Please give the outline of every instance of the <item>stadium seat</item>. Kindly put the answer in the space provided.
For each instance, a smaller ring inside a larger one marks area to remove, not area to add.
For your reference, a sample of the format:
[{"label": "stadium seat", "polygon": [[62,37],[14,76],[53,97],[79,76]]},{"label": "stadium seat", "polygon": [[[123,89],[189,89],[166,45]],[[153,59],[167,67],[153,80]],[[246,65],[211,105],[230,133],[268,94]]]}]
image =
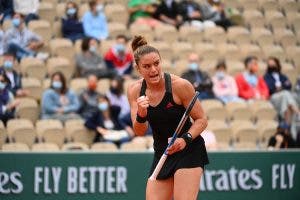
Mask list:
[{"label": "stadium seat", "polygon": [[125,6],[121,4],[107,4],[104,9],[109,22],[115,22],[120,23],[126,25],[128,22],[129,14],[127,9],[126,6]]},{"label": "stadium seat", "polygon": [[226,62],[227,68],[228,75],[229,74],[233,76],[237,75],[239,73],[243,72],[245,68],[244,65],[245,64],[241,61],[237,60],[227,60]]},{"label": "stadium seat", "polygon": [[281,8],[280,7],[278,3],[277,0],[258,0],[259,4],[259,6],[264,12],[271,11],[277,11]]},{"label": "stadium seat", "polygon": [[102,78],[98,80],[97,85],[97,91],[103,94],[105,94],[108,90],[109,92],[110,84],[110,79],[106,78]]},{"label": "stadium seat", "polygon": [[74,64],[75,49],[74,49],[72,41],[68,39],[64,38],[55,38],[57,39],[52,39],[49,43],[51,54],[52,56],[63,57],[68,58],[72,64],[73,62]]},{"label": "stadium seat", "polygon": [[24,76],[28,77],[39,78],[37,79],[42,80],[45,78],[47,71],[46,67],[44,62],[37,58],[30,57],[26,57],[21,60],[20,65],[21,71]]},{"label": "stadium seat", "polygon": [[228,147],[231,142],[232,142],[233,136],[231,129],[228,125],[224,120],[220,120],[216,119],[213,118],[208,121],[208,125],[207,129],[211,131],[215,134],[217,142],[218,143],[226,143]]},{"label": "stadium seat", "polygon": [[260,47],[268,45],[270,45],[274,44],[273,34],[272,33],[269,29],[265,28],[254,28],[252,29],[251,30],[251,34],[252,40],[256,42]]},{"label": "stadium seat", "polygon": [[256,145],[259,138],[258,130],[257,130],[256,126],[252,125],[254,124],[248,120],[235,120],[230,123],[230,126],[233,134],[234,140],[234,145],[235,147],[237,143],[246,142],[252,143]]},{"label": "stadium seat", "polygon": [[258,10],[245,10],[243,13],[243,17],[246,25],[251,27],[252,30],[255,26],[257,28],[259,27],[263,28],[265,26],[264,17],[262,13]]},{"label": "stadium seat", "polygon": [[241,151],[247,151],[252,150],[250,151],[256,150],[260,150],[257,148],[257,144],[252,142],[250,142],[244,141],[246,142],[242,142],[236,143],[234,145],[234,150]]},{"label": "stadium seat", "polygon": [[115,43],[115,40],[113,39],[109,39],[101,41],[101,43],[99,49],[100,53],[104,55]]},{"label": "stadium seat", "polygon": [[70,87],[75,93],[79,94],[82,90],[87,88],[88,82],[87,84],[87,79],[85,78],[74,78],[70,80]]},{"label": "stadium seat", "polygon": [[78,17],[81,19],[85,13],[85,12],[89,11],[89,7],[88,3],[81,3],[83,4],[79,4],[78,3],[79,7]]},{"label": "stadium seat", "polygon": [[91,145],[93,142],[95,135],[95,131],[91,131],[87,129],[84,125],[84,121],[80,119],[73,119],[71,120],[67,120],[65,123],[65,129],[66,137],[67,137],[69,141],[76,142],[85,143],[83,144]]},{"label": "stadium seat", "polygon": [[175,42],[171,44],[173,51],[173,57],[174,55],[173,59],[177,60],[180,59],[186,59],[190,53],[194,52],[194,50],[191,43],[187,42]]},{"label": "stadium seat", "polygon": [[49,21],[52,25],[54,21],[56,16],[56,10],[53,4],[48,2],[40,2],[38,12],[38,14],[40,18],[41,19]]},{"label": "stadium seat", "polygon": [[[217,60],[219,57],[219,51],[217,49],[215,44],[208,43],[204,43],[200,42],[202,43],[196,43],[194,47],[195,48],[195,52],[197,52],[200,57],[201,58],[209,60]],[[223,38],[222,40],[224,40]]]},{"label": "stadium seat", "polygon": [[204,29],[204,37],[205,41],[208,41],[216,44],[221,43],[227,42],[226,41],[226,34],[223,28],[218,26],[214,27]]},{"label": "stadium seat", "polygon": [[174,68],[176,69],[176,75],[181,76],[182,73],[186,70],[187,70],[188,62],[186,58],[178,60],[176,60],[174,64]]},{"label": "stadium seat", "polygon": [[218,44],[217,47],[219,50],[220,57],[224,58],[226,60],[239,60],[243,58],[241,51],[237,45],[232,43],[220,43],[222,44]]},{"label": "stadium seat", "polygon": [[146,147],[144,143],[129,142],[125,142],[127,143],[123,143],[120,148],[121,151],[126,152],[135,151],[133,152],[140,151],[146,151],[147,149],[147,145]]},{"label": "stadium seat", "polygon": [[[216,59],[208,58],[210,59],[205,59],[200,61],[200,68],[206,72],[211,76],[213,76],[213,75],[215,72],[215,68],[217,64],[219,57],[214,58]],[[207,58],[204,56],[202,57],[202,54],[200,54],[201,58]]]},{"label": "stadium seat", "polygon": [[58,120],[46,119],[41,119],[36,122],[36,128],[39,141],[54,143],[58,145],[60,147],[62,146],[65,140],[65,131],[64,131],[62,123]]},{"label": "stadium seat", "polygon": [[203,100],[201,101],[202,107],[208,118],[209,119],[216,119],[225,121],[227,118],[228,117],[227,112],[220,100],[208,99],[210,100]]},{"label": "stadium seat", "polygon": [[2,26],[2,30],[5,31],[12,27],[12,23],[11,19],[6,19],[8,20],[4,20]]},{"label": "stadium seat", "polygon": [[39,106],[36,99],[25,97],[27,98],[21,98],[20,104],[17,106],[16,111],[16,116],[23,119],[27,119],[34,123],[36,122],[39,117]]},{"label": "stadium seat", "polygon": [[189,42],[193,44],[200,42],[203,40],[203,32],[199,31],[199,29],[195,27],[191,26],[181,26],[179,30],[179,38],[181,41],[185,41]]},{"label": "stadium seat", "polygon": [[91,151],[100,152],[114,152],[118,151],[118,150],[117,146],[113,143],[107,142],[98,142],[96,143],[95,143],[91,145],[91,149],[90,149]]},{"label": "stadium seat", "polygon": [[228,102],[225,106],[226,109],[228,113],[230,121],[231,120],[252,120],[253,116],[251,110],[249,108],[247,103],[245,102]]},{"label": "stadium seat", "polygon": [[56,6],[56,15],[59,19],[65,16],[66,12],[65,14],[66,4],[65,2],[60,2],[62,3],[58,3]]},{"label": "stadium seat", "polygon": [[286,59],[286,55],[284,49],[279,45],[264,45],[266,46],[262,46],[262,48],[265,58],[269,57],[273,56],[271,57],[275,57],[277,58],[282,62]]},{"label": "stadium seat", "polygon": [[171,47],[167,42],[161,41],[155,41],[157,42],[152,42],[149,44],[155,47],[159,50],[161,57],[164,59],[172,60],[173,56],[173,51]]},{"label": "stadium seat", "polygon": [[7,137],[7,132],[5,127],[2,121],[0,121],[0,150],[2,146],[6,141]]},{"label": "stadium seat", "polygon": [[8,137],[11,143],[12,142],[23,143],[31,147],[34,142],[35,142],[36,138],[36,131],[33,124],[30,120],[26,119],[12,119],[7,122],[7,129]]},{"label": "stadium seat", "polygon": [[298,12],[300,7],[299,4],[300,3],[295,0],[278,0],[278,2],[285,14],[289,13],[290,12]]},{"label": "stadium seat", "polygon": [[[35,33],[42,37],[43,40],[47,43],[51,40],[52,36],[52,32],[51,23],[48,21],[44,19],[39,19],[41,20],[33,20],[28,23],[28,28]],[[54,15],[52,14],[51,14],[52,16]]]},{"label": "stadium seat", "polygon": [[[282,73],[284,74],[288,77],[292,84],[293,86],[296,83],[297,79],[299,76],[299,70],[300,68],[297,69],[292,63],[287,62],[283,62],[281,63],[282,67]],[[297,72],[298,69],[298,74]],[[300,67],[299,65],[298,67]]]},{"label": "stadium seat", "polygon": [[33,99],[40,100],[41,96],[42,96],[43,90],[41,82],[39,79],[32,77],[23,77],[22,80],[22,88],[29,91],[29,93],[28,97],[35,98]]},{"label": "stadium seat", "polygon": [[265,18],[266,23],[274,29],[281,27],[279,28],[285,28],[287,25],[287,21],[282,12],[278,11],[274,11],[273,10],[265,12]]},{"label": "stadium seat", "polygon": [[256,44],[242,44],[241,46],[240,44],[240,49],[242,57],[240,58],[245,58],[250,55],[255,56],[259,59],[263,59],[264,58],[263,55],[261,48]]},{"label": "stadium seat", "polygon": [[88,145],[83,143],[77,142],[70,142],[72,143],[63,144],[62,148],[60,149],[63,151],[85,151],[89,150],[89,149]]},{"label": "stadium seat", "polygon": [[46,63],[48,75],[50,76],[55,72],[60,71],[63,73],[67,80],[71,80],[69,79],[73,76],[75,68],[74,70],[74,68],[68,59],[64,57],[52,57],[47,60],[47,65]]},{"label": "stadium seat", "polygon": [[2,147],[2,151],[5,152],[26,152],[30,151],[29,147],[27,147],[29,146],[23,143],[6,143],[8,144],[4,144]]},{"label": "stadium seat", "polygon": [[259,8],[258,0],[239,0],[240,4],[242,10],[255,10]]},{"label": "stadium seat", "polygon": [[285,47],[296,45],[298,41],[296,37],[291,29],[281,28],[279,29],[275,29],[274,32],[274,36],[275,40],[283,46],[283,48],[287,48]]},{"label": "stadium seat", "polygon": [[259,120],[256,124],[257,129],[259,134],[259,140],[261,149],[262,148],[266,148],[269,140],[271,136],[275,134],[276,131],[278,126],[278,122],[273,120]]},{"label": "stadium seat", "polygon": [[59,147],[57,147],[59,146],[53,143],[35,143],[37,144],[33,144],[32,147],[32,152],[56,152],[60,151]]},{"label": "stadium seat", "polygon": [[170,25],[162,24],[158,26],[157,26],[154,31],[155,39],[158,40],[166,42],[170,44],[177,41],[179,37],[179,34],[175,27]]},{"label": "stadium seat", "polygon": [[150,42],[154,40],[154,32],[151,28],[150,26],[143,24],[136,24],[134,23],[130,25],[129,29],[131,36],[138,35],[143,35],[147,40],[148,41]]},{"label": "stadium seat", "polygon": [[122,23],[116,22],[112,22],[108,23],[109,34],[109,38],[113,39],[118,35],[122,34],[128,36],[129,36],[130,31],[129,33],[129,31],[127,31],[126,25]]},{"label": "stadium seat", "polygon": [[254,100],[256,101],[249,102],[249,106],[251,109],[253,116],[256,121],[265,120],[275,120],[277,117],[277,113],[270,101],[264,100]]},{"label": "stadium seat", "polygon": [[227,31],[227,37],[229,41],[238,44],[249,44],[251,42],[250,31],[246,28],[242,26],[231,26],[233,27],[229,27]]}]

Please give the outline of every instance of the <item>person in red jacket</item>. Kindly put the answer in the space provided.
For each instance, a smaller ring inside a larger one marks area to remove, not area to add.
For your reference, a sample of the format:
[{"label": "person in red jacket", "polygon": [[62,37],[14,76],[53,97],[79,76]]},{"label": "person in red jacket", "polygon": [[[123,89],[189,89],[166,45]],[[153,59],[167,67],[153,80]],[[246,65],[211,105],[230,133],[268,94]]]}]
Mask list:
[{"label": "person in red jacket", "polygon": [[104,58],[107,66],[112,69],[116,70],[119,76],[121,76],[125,77],[131,75],[133,68],[133,54],[126,48],[128,40],[126,36],[124,35],[118,35],[116,38],[116,42],[106,53]]},{"label": "person in red jacket", "polygon": [[240,97],[246,100],[256,99],[260,99],[264,100],[268,99],[269,95],[269,91],[265,81],[264,80],[262,76],[258,75],[258,68],[257,57],[253,56],[250,56],[246,58],[244,62],[246,70],[235,77],[236,82],[238,87],[238,93]]}]

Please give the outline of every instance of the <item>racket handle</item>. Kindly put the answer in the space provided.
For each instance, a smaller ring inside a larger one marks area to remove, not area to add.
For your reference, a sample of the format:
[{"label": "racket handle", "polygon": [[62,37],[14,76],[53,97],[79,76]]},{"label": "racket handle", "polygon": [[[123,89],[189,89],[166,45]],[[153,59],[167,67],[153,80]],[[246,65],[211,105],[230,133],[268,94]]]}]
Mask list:
[{"label": "racket handle", "polygon": [[160,159],[157,165],[156,166],[156,167],[150,177],[149,180],[156,180],[156,178],[160,171],[167,158],[168,155],[167,154],[163,154]]}]

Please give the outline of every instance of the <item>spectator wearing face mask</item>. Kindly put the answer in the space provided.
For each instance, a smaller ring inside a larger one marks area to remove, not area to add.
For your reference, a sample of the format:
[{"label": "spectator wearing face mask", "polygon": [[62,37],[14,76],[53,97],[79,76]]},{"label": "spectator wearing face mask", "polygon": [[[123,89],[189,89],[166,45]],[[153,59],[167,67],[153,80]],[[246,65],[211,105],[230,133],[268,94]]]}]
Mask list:
[{"label": "spectator wearing face mask", "polygon": [[295,140],[292,137],[289,130],[290,130],[290,126],[283,122],[278,125],[277,130],[274,135],[270,138],[268,144],[268,148],[269,150],[278,149],[295,148],[296,146]]},{"label": "spectator wearing face mask", "polygon": [[85,13],[82,20],[83,21],[83,25],[85,36],[90,37],[92,37],[100,41],[103,40],[107,39],[109,35],[106,17],[104,13],[104,6],[102,0],[91,0],[89,3],[90,10]]},{"label": "spectator wearing face mask", "polygon": [[3,57],[3,64],[2,68],[10,81],[10,82],[8,85],[9,90],[16,96],[19,97],[26,96],[30,93],[28,92],[30,91],[22,89],[22,77],[14,68],[15,63],[16,63],[14,55],[9,53],[5,53]]},{"label": "spectator wearing face mask", "polygon": [[0,28],[0,56],[2,56],[4,52],[4,30],[3,32],[1,25]]},{"label": "spectator wearing face mask", "polygon": [[24,16],[18,13],[15,13],[13,17],[12,22],[13,27],[9,29],[5,32],[4,38],[4,42],[5,50],[12,53],[16,56],[18,60],[20,60],[24,57],[29,57],[29,56],[33,57],[36,56],[42,58],[46,57],[46,54],[42,56],[42,54],[38,55],[37,53],[38,51],[44,44],[41,37],[27,29],[24,22]]},{"label": "spectator wearing face mask", "polygon": [[228,102],[237,102],[242,101],[242,99],[238,97],[238,89],[234,78],[228,74],[226,72],[226,64],[223,60],[217,64],[216,69],[215,75],[212,77],[213,87],[213,91],[216,97],[226,104]]},{"label": "spectator wearing face mask", "polygon": [[76,57],[76,61],[77,71],[80,77],[87,77],[91,74],[93,74],[97,76],[97,78],[111,78],[116,75],[115,74],[115,70],[107,67],[101,55],[99,54],[98,49],[99,42],[96,39],[92,38],[86,38],[82,40],[81,49],[81,53],[77,54]]},{"label": "spectator wearing face mask", "polygon": [[88,84],[87,88],[80,92],[79,99],[81,106],[79,112],[81,116],[85,119],[86,119],[92,116],[94,112],[98,109],[98,99],[101,94],[97,91],[97,82],[98,80],[96,76],[94,75],[89,75],[88,78]]},{"label": "spectator wearing face mask", "polygon": [[258,68],[257,57],[253,56],[250,56],[246,58],[244,62],[245,66],[245,71],[237,75],[236,75],[235,79],[238,87],[239,98],[240,97],[246,100],[267,100],[269,97],[269,90],[265,81],[259,74],[258,76]]},{"label": "spectator wearing face mask", "polygon": [[269,57],[267,61],[267,70],[264,76],[264,80],[265,80],[270,92],[271,97],[270,98],[271,103],[272,103],[280,116],[288,125],[291,125],[293,115],[296,114],[300,114],[296,99],[294,97],[291,91],[292,85],[292,84],[286,75],[284,75],[281,71],[281,64],[279,60],[277,58],[273,57]]},{"label": "spectator wearing face mask", "polygon": [[75,42],[76,40],[84,38],[84,32],[82,23],[78,18],[78,7],[76,3],[72,1],[69,1],[66,5],[66,11],[65,9],[66,14],[62,19],[62,31],[63,37],[67,38]]},{"label": "spectator wearing face mask", "polygon": [[[130,140],[130,136],[129,135],[125,130],[123,126],[119,123],[118,116],[120,109],[119,107],[112,106],[109,101],[109,99],[105,96],[101,95],[98,99],[98,108],[96,112],[89,118],[86,120],[85,125],[88,129],[96,131],[96,136],[94,140],[94,142],[105,141],[115,142],[118,146],[119,145],[123,142],[129,141]],[[112,137],[109,136],[114,136]]]},{"label": "spectator wearing face mask", "polygon": [[81,118],[77,113],[79,109],[80,105],[77,95],[73,91],[68,88],[67,89],[66,80],[64,76],[61,72],[54,72],[51,77],[51,83],[50,88],[45,91],[42,96],[41,107],[42,105],[42,119],[57,119],[63,122],[69,119],[79,119]]},{"label": "spectator wearing face mask", "polygon": [[199,98],[202,99],[210,99],[214,98],[214,94],[212,89],[213,85],[212,81],[208,74],[202,70],[201,70],[199,66],[199,62],[200,62],[198,54],[194,53],[189,54],[188,62],[189,60],[188,69],[184,72],[182,73],[181,77],[187,80],[192,83],[195,89],[195,90],[200,92]]},{"label": "spectator wearing face mask", "polygon": [[133,69],[133,56],[131,52],[127,49],[127,44],[128,38],[124,35],[118,35],[116,38],[116,42],[106,53],[104,57],[107,66],[112,69],[116,71],[119,76],[123,76],[123,75],[127,76],[131,74]]},{"label": "spectator wearing face mask", "polygon": [[1,71],[0,72],[0,119],[6,126],[6,122],[10,119],[14,118],[15,110],[15,108],[19,105],[20,101],[14,99],[14,95],[9,91],[8,86],[10,83],[8,78],[3,70]]}]

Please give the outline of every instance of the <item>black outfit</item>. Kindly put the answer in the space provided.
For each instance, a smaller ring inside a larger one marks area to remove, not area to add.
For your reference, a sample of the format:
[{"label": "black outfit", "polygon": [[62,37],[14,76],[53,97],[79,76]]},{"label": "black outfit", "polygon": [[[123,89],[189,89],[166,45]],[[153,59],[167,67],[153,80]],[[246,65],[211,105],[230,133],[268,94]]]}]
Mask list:
[{"label": "black outfit", "polygon": [[179,6],[181,15],[182,15],[184,21],[190,22],[190,21],[194,20],[203,21],[201,17],[195,17],[197,18],[191,17],[189,15],[189,9],[192,9],[193,11],[197,11],[201,13],[201,8],[200,6],[197,2],[184,0],[185,1],[180,2]]},{"label": "black outfit", "polygon": [[[268,72],[264,75],[264,79],[268,87],[270,94],[271,95],[277,92],[276,89],[275,81],[276,83],[276,81],[272,74],[272,72]],[[279,77],[280,81],[282,84],[282,89],[287,90],[291,91],[292,85],[290,81],[287,76],[281,73],[279,73]]]},{"label": "black outfit", "polygon": [[199,98],[203,100],[204,99],[211,99],[215,98],[215,96],[212,89],[213,88],[213,84],[211,79],[207,73],[200,70],[195,71],[193,70],[188,70],[181,75],[181,78],[183,78],[189,81],[195,88],[195,90],[200,92]]},{"label": "black outfit", "polygon": [[[177,16],[180,15],[180,10],[177,2],[175,1],[174,0],[169,8],[166,3],[163,0],[158,6],[155,13],[154,12],[154,17],[159,20],[161,20],[160,17],[162,15],[164,15],[171,19],[176,20]],[[179,27],[180,25],[181,24],[176,25]]]},{"label": "black outfit", "polygon": [[[154,158],[150,172],[150,176],[151,175],[160,158],[164,152],[168,144],[168,138],[173,136],[174,132],[177,127],[179,122],[185,111],[185,107],[181,105],[176,104],[173,99],[171,81],[170,75],[165,73],[164,75],[165,79],[165,85],[166,91],[164,96],[161,102],[155,107],[149,106],[148,111],[147,119],[151,127],[153,132],[154,144]],[[192,143],[184,149],[169,156],[157,177],[157,179],[166,179],[173,176],[177,169],[184,168],[204,167],[209,162],[203,138],[199,135],[199,136],[193,139]],[[184,125],[181,131],[178,136],[179,138],[183,133],[187,132],[192,125],[192,124],[189,118]],[[145,95],[146,88],[146,84],[145,79],[142,84],[142,87],[140,92],[140,96]]]}]

